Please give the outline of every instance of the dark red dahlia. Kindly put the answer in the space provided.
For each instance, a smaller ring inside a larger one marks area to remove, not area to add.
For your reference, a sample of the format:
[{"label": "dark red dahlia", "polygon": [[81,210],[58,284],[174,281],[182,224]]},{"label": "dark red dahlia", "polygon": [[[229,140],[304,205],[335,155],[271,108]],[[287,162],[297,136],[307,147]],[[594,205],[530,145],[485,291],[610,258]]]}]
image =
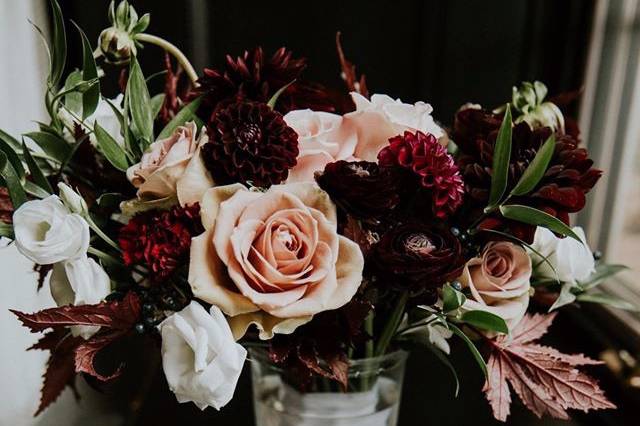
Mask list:
[{"label": "dark red dahlia", "polygon": [[347,213],[359,219],[367,220],[380,217],[388,214],[402,201],[403,195],[408,194],[409,183],[412,179],[408,172],[398,167],[383,167],[373,162],[361,161],[356,162],[339,161],[327,164],[323,172],[316,175],[316,180],[321,188],[325,190],[336,204]]},{"label": "dark red dahlia", "polygon": [[0,221],[4,223],[12,223],[12,219],[14,208],[13,210],[13,205],[9,196],[8,190],[4,187],[0,187]]},{"label": "dark red dahlia", "polygon": [[296,132],[286,124],[281,114],[273,110],[263,103],[239,100],[228,104],[227,106],[216,111],[208,125],[210,140],[202,147],[202,154],[205,165],[217,184],[250,183],[255,186],[267,187],[284,181],[288,176],[289,169],[296,165],[298,153],[298,137]]},{"label": "dark red dahlia", "polygon": [[199,92],[204,95],[204,103],[213,111],[220,102],[239,96],[253,101],[267,102],[277,91],[295,80],[280,96],[276,105],[276,109],[284,113],[291,110],[309,108],[314,110],[327,111],[331,112],[335,110],[327,91],[318,84],[301,82],[300,77],[307,65],[305,58],[294,58],[292,52],[283,47],[279,49],[270,57],[266,56],[260,46],[250,52],[246,50],[242,56],[234,58],[227,54],[225,65],[220,69],[204,69],[204,74],[199,81]]},{"label": "dark red dahlia", "polygon": [[[528,195],[512,198],[512,203],[525,205],[536,208],[556,217],[569,225],[569,214],[580,211],[585,205],[586,195],[599,179],[603,171],[595,169],[586,149],[580,147],[579,135],[576,130],[569,133],[556,133],[556,148],[546,173],[538,185]],[[487,205],[491,181],[491,172],[494,146],[502,117],[485,110],[473,108],[461,109],[456,115],[452,135],[460,150],[457,162],[462,174],[470,203],[478,213]],[[531,128],[524,122],[513,127],[511,158],[507,193],[516,184],[542,145],[553,131],[548,127]],[[494,216],[487,219],[481,226],[487,228],[508,228],[515,236],[528,242],[532,242],[535,227],[517,222],[507,221],[500,217]],[[469,218],[474,215],[471,211]]]},{"label": "dark red dahlia", "polygon": [[415,133],[405,131],[404,135],[399,135],[389,140],[389,145],[381,150],[378,155],[379,164],[383,166],[392,166],[397,165],[409,169],[419,176],[421,185],[430,192],[432,201],[432,210],[435,216],[442,219],[447,217],[458,209],[463,202],[464,186],[462,178],[453,158],[432,134],[425,134],[419,131]]},{"label": "dark red dahlia", "polygon": [[168,210],[153,210],[137,214],[120,230],[119,241],[125,265],[142,264],[148,268],[152,277],[156,281],[161,281],[170,276],[174,270],[187,262],[192,237],[203,232],[200,216],[200,205],[196,203],[185,207],[175,206]]},{"label": "dark red dahlia", "polygon": [[373,271],[383,286],[392,286],[402,289],[407,289],[413,292],[431,292],[445,283],[459,277],[466,260],[459,240],[448,229],[415,222],[406,224],[399,224],[385,233],[373,249],[370,264]]}]

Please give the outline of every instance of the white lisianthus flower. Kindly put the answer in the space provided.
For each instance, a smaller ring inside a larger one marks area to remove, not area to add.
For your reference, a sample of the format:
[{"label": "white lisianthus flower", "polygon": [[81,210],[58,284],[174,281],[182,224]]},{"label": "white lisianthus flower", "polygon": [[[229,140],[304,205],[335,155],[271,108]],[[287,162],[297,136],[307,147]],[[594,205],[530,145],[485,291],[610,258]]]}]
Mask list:
[{"label": "white lisianthus flower", "polygon": [[88,224],[80,215],[70,212],[56,195],[52,195],[42,200],[35,200],[29,201],[20,206],[14,213],[13,220],[16,247],[25,256],[37,264],[44,265],[56,263],[86,255],[89,244],[90,233]]},{"label": "white lisianthus flower", "polygon": [[[111,291],[111,285],[109,277],[102,267],[92,259],[86,256],[82,256],[77,258],[55,264],[50,278],[51,293],[58,306],[94,304],[100,303]],[[99,330],[100,326],[72,326],[71,330],[74,335],[79,335],[87,339]]]},{"label": "white lisianthus flower", "polygon": [[88,213],[88,207],[83,197],[76,192],[70,187],[64,183],[60,182],[58,185],[60,197],[64,204],[72,213],[83,214]]},{"label": "white lisianthus flower", "polygon": [[561,282],[570,283],[575,283],[586,280],[595,270],[595,261],[591,250],[587,244],[585,234],[581,227],[573,227],[572,229],[583,242],[582,244],[571,237],[559,238],[549,230],[539,226],[536,231],[532,247],[548,260],[544,261],[538,254],[529,251],[535,266],[533,277],[540,278],[556,279],[556,275],[549,264],[553,265],[557,273],[557,277]]},{"label": "white lisianthus flower", "polygon": [[219,409],[230,401],[235,390],[247,353],[243,347],[235,342],[227,321],[220,309],[214,305],[209,313],[198,303],[193,301],[180,312],[174,313],[160,324],[162,339],[162,358],[164,372],[171,390],[175,393],[178,403],[193,402],[202,410],[209,406]]}]

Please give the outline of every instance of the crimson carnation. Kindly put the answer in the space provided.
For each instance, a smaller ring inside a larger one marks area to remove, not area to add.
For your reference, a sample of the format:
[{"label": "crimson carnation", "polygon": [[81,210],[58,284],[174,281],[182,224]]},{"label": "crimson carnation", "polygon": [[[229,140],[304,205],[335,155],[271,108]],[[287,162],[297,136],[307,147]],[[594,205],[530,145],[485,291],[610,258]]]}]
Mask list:
[{"label": "crimson carnation", "polygon": [[462,178],[452,156],[448,154],[446,148],[439,144],[434,135],[420,132],[412,133],[406,130],[403,135],[399,135],[389,140],[389,145],[381,150],[378,155],[379,164],[383,166],[392,166],[397,165],[413,171],[420,179],[421,186],[427,189],[431,194],[433,214],[438,218],[443,219],[454,213],[463,202],[464,186]]},{"label": "crimson carnation", "polygon": [[214,110],[219,103],[239,96],[247,99],[266,103],[278,90],[291,83],[278,99],[276,106],[278,110],[284,113],[292,110],[308,108],[318,111],[336,111],[327,92],[321,85],[301,82],[300,77],[307,65],[305,58],[294,58],[292,52],[283,47],[277,50],[271,57],[266,56],[260,46],[251,51],[245,51],[243,55],[237,58],[227,55],[224,66],[220,69],[204,69],[203,76],[199,80],[200,85],[198,92],[204,95],[204,103],[209,106],[210,110]]},{"label": "crimson carnation", "polygon": [[289,170],[297,164],[298,148],[298,137],[296,132],[286,124],[281,114],[273,110],[263,103],[237,100],[216,111],[208,125],[210,140],[202,148],[203,161],[217,184],[244,183],[265,187],[282,182],[287,179]]},{"label": "crimson carnation", "polygon": [[125,265],[143,264],[148,268],[155,281],[162,281],[171,275],[173,271],[187,261],[192,237],[203,232],[200,216],[200,205],[196,203],[185,207],[175,206],[168,210],[153,210],[137,214],[120,230],[119,241]]},{"label": "crimson carnation", "polygon": [[[586,149],[580,147],[579,135],[576,130],[569,133],[555,133],[556,147],[547,171],[536,187],[525,196],[511,198],[513,203],[530,206],[554,216],[569,225],[569,214],[580,211],[586,204],[586,195],[599,179],[603,171],[595,169]],[[460,154],[457,161],[463,176],[470,202],[479,213],[487,205],[491,183],[491,170],[495,143],[502,117],[485,110],[474,108],[461,109],[456,115],[452,135],[460,149]],[[552,129],[548,127],[539,127],[532,130],[527,123],[520,123],[514,126],[512,134],[512,146],[509,170],[507,193],[514,187],[542,145],[552,133]],[[529,243],[533,241],[536,227],[518,222],[508,221],[498,216],[491,216],[479,226],[486,228],[508,228],[513,235]]]}]

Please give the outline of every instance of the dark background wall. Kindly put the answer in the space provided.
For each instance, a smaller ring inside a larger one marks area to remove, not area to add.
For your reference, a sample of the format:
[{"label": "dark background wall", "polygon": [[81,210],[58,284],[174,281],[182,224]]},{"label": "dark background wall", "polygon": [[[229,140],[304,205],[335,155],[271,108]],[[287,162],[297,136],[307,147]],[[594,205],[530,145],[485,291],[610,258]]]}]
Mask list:
[{"label": "dark background wall", "polygon": [[[334,43],[335,31],[342,31],[346,55],[367,77],[370,90],[410,101],[424,100],[433,104],[436,118],[449,125],[458,106],[470,101],[493,107],[509,99],[512,86],[524,80],[538,79],[545,82],[552,93],[574,90],[582,86],[594,0],[428,0],[364,1],[324,0],[316,2],[290,1],[190,0],[183,1],[133,0],[139,13],[151,12],[152,18],[149,32],[160,35],[180,46],[197,67],[221,65],[225,54],[239,55],[245,49],[262,45],[268,53],[283,45],[308,58],[309,66],[305,77],[338,88],[342,87]],[[464,384],[460,397],[453,400],[453,383],[447,370],[426,352],[416,352],[411,358],[400,422],[401,426],[433,424],[444,425],[476,425],[494,424],[481,391],[483,378],[462,346],[454,346],[454,357]],[[201,414],[192,404],[178,405],[159,372],[147,379],[142,398],[131,405],[138,416],[131,416],[131,425],[251,425],[253,420],[249,376],[244,374],[235,399],[220,414],[210,409]],[[94,42],[106,24],[107,0],[60,0],[65,16],[77,22]],[[555,330],[561,338],[556,342],[560,348],[571,353],[589,346],[594,356],[598,350],[587,342],[571,322],[560,322]],[[162,69],[161,52],[154,47],[147,47],[140,60],[147,75]],[[538,421],[515,402],[512,424],[557,424],[549,420]],[[581,417],[580,424],[624,424],[625,411],[617,415]],[[81,64],[79,38],[70,31],[70,64]],[[150,365],[158,355],[155,349],[144,355]],[[115,78],[106,87],[115,90]]]}]

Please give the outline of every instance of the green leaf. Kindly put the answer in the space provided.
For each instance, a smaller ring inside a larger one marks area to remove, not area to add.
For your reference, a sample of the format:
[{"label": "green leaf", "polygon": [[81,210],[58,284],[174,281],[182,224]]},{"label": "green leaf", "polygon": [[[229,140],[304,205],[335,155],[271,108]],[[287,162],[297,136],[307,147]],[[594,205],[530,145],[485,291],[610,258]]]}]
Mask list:
[{"label": "green leaf", "polygon": [[267,103],[268,106],[272,109],[274,108],[276,103],[278,99],[287,88],[297,81],[295,79],[290,82],[276,91],[272,97],[271,97]]},{"label": "green leaf", "polygon": [[0,151],[0,175],[4,181],[10,196],[14,209],[18,209],[27,199],[26,195],[22,186],[18,175],[4,152]]},{"label": "green leaf", "polygon": [[175,116],[163,129],[159,134],[158,139],[163,139],[172,135],[176,128],[185,124],[186,122],[193,121],[200,127],[202,123],[195,114],[200,105],[202,98],[198,97],[190,103],[184,106]]},{"label": "green leaf", "polygon": [[581,302],[593,303],[611,306],[619,309],[637,312],[640,311],[639,307],[632,304],[631,303],[608,294],[602,293],[584,293],[576,296],[576,299]]},{"label": "green leaf", "polygon": [[103,208],[111,208],[118,207],[123,200],[123,195],[119,193],[103,193],[96,201],[99,206]]},{"label": "green leaf", "polygon": [[471,325],[485,330],[507,334],[509,331],[506,323],[503,318],[489,312],[480,310],[474,310],[472,311],[468,311],[463,314],[461,318],[462,321]]},{"label": "green leaf", "polygon": [[49,182],[44,174],[41,169],[33,158],[23,139],[23,148],[24,158],[34,183],[39,187],[49,193],[47,194],[52,194],[53,190]]},{"label": "green leaf", "polygon": [[576,296],[572,290],[576,284],[570,282],[566,282],[562,284],[561,290],[557,298],[553,304],[549,309],[549,313],[564,306],[568,305],[576,301]]},{"label": "green leaf", "polygon": [[52,42],[51,50],[52,60],[49,81],[52,86],[56,86],[62,77],[66,61],[67,49],[65,28],[62,13],[59,5],[56,0],[50,0],[53,21],[51,34]]},{"label": "green leaf", "polygon": [[533,190],[543,177],[547,169],[555,150],[556,143],[554,134],[552,134],[545,142],[539,150],[523,174],[513,190],[511,191],[511,195],[517,196],[524,195]]},{"label": "green leaf", "polygon": [[25,174],[24,168],[21,160],[15,149],[12,147],[13,141],[8,142],[3,136],[4,135],[0,134],[0,150],[4,153],[16,172],[19,178],[22,179],[24,178]]},{"label": "green leaf", "polygon": [[503,120],[497,136],[494,151],[492,167],[492,174],[491,185],[488,209],[495,207],[500,201],[506,189],[508,181],[508,175],[511,151],[512,135],[512,122],[511,109],[509,104],[507,104]]},{"label": "green leaf", "polygon": [[452,323],[448,323],[450,330],[464,341],[483,373],[486,379],[487,375],[487,368],[486,363],[478,350],[474,344],[469,338],[462,330]]},{"label": "green leaf", "polygon": [[72,90],[75,87],[82,81],[82,74],[79,70],[75,70],[69,74],[65,82],[63,91],[67,93],[64,98],[64,104],[66,108],[73,112],[77,114],[81,114],[82,110],[82,97],[80,93]]},{"label": "green leaf", "polygon": [[443,288],[443,311],[448,312],[453,311],[457,309],[465,303],[466,299],[465,295],[461,292],[455,289],[449,284],[445,284]]},{"label": "green leaf", "polygon": [[8,144],[14,151],[19,152],[22,147],[21,143],[19,141],[9,134],[0,129],[0,140],[1,140]]},{"label": "green leaf", "polygon": [[612,264],[600,264],[596,266],[596,270],[586,281],[578,283],[578,286],[584,291],[588,290],[595,287],[599,285],[603,282],[608,278],[624,270],[630,269],[626,265]]},{"label": "green leaf", "polygon": [[131,113],[132,123],[137,137],[144,140],[149,144],[153,139],[153,120],[151,106],[150,97],[143,73],[135,57],[131,57],[130,72],[126,90],[126,95],[129,101],[128,106]]},{"label": "green leaf", "polygon": [[544,227],[552,231],[562,235],[571,237],[580,242],[583,243],[579,236],[574,233],[568,226],[558,219],[546,213],[531,207],[520,205],[507,205],[499,207],[503,217],[510,219],[533,225]]},{"label": "green leaf", "polygon": [[38,144],[42,148],[45,153],[58,161],[62,163],[72,153],[72,148],[69,143],[57,134],[46,132],[32,132],[24,134]]},{"label": "green leaf", "polygon": [[165,99],[165,94],[158,94],[151,98],[151,104],[152,116],[154,120],[155,120],[161,109]]},{"label": "green leaf", "polygon": [[427,346],[430,351],[449,369],[453,376],[455,381],[455,396],[457,399],[459,392],[460,388],[460,384],[457,372],[455,368],[451,362],[446,355],[446,354],[432,344],[428,344]]},{"label": "green leaf", "polygon": [[[82,79],[85,81],[91,81],[98,78],[98,72],[91,45],[82,29],[74,22],[73,24],[75,25],[82,39],[83,51],[83,62]],[[82,94],[82,118],[85,119],[94,113],[98,105],[100,97],[100,83],[98,81]]]},{"label": "green leaf", "polygon": [[32,182],[27,180],[23,184],[23,188],[27,194],[31,195],[40,199],[43,199],[47,197],[51,194],[44,189]]},{"label": "green leaf", "polygon": [[11,224],[0,222],[0,237],[4,237],[8,238],[12,240],[15,239],[13,228]]},{"label": "green leaf", "polygon": [[94,125],[94,131],[99,148],[107,160],[117,169],[122,171],[126,171],[129,165],[127,159],[126,154],[124,150],[111,135],[98,124],[97,120]]},{"label": "green leaf", "polygon": [[142,16],[131,30],[132,35],[133,34],[137,34],[142,32],[146,30],[148,27],[150,23],[150,15],[151,14],[147,13]]}]

